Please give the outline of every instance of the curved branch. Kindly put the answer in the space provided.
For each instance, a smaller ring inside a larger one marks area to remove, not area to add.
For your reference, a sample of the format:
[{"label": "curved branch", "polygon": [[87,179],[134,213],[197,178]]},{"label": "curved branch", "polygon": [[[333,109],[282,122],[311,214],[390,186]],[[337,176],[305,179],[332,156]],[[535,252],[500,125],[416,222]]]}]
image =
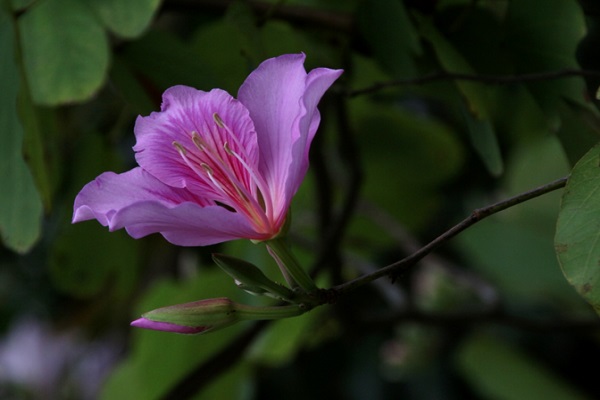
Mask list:
[{"label": "curved branch", "polygon": [[342,295],[382,277],[392,275],[398,272],[401,268],[406,268],[415,264],[435,249],[469,227],[489,216],[526,201],[558,189],[564,187],[566,184],[568,177],[563,177],[550,183],[488,206],[474,210],[471,215],[414,253],[373,273],[365,275],[332,288],[331,289],[337,296]]}]

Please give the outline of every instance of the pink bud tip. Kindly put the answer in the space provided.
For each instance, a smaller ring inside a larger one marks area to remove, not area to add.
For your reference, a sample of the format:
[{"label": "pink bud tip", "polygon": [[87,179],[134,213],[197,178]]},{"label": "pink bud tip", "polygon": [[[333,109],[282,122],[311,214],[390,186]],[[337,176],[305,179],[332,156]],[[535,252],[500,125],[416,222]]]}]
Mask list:
[{"label": "pink bud tip", "polygon": [[153,321],[145,318],[141,318],[131,322],[132,323],[129,325],[139,328],[161,331],[184,334],[197,334],[203,332],[211,328],[208,326],[202,326],[194,327],[179,325],[171,323]]}]

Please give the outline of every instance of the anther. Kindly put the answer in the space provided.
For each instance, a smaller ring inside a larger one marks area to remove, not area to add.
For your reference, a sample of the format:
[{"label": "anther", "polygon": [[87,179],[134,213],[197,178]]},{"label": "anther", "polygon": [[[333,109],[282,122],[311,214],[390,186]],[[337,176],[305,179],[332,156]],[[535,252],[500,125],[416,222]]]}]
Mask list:
[{"label": "anther", "polygon": [[212,176],[213,175],[213,171],[211,167],[207,164],[205,163],[201,163],[200,165],[206,173]]},{"label": "anther", "polygon": [[204,140],[199,136],[197,132],[193,131],[192,134],[192,140],[195,145],[199,150],[203,151],[207,148],[206,147]]},{"label": "anther", "polygon": [[221,118],[217,113],[213,113],[213,119],[217,125],[221,128],[223,128],[225,127],[225,123],[224,122]]},{"label": "anther", "polygon": [[223,146],[225,151],[230,155],[234,155],[233,151],[230,148],[227,141],[223,144]]},{"label": "anther", "polygon": [[178,142],[177,141],[173,141],[172,144],[178,151],[181,155],[185,156],[186,155],[186,151],[185,147]]}]

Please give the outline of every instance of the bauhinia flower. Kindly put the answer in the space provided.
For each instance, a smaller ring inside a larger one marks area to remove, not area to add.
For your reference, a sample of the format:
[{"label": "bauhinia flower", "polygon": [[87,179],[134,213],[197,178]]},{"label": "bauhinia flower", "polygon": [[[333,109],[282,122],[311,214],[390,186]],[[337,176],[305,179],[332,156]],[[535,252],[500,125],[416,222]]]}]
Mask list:
[{"label": "bauhinia flower", "polygon": [[250,74],[239,90],[237,100],[223,90],[215,89],[207,92],[184,86],[176,86],[165,91],[160,112],[137,118],[134,130],[136,137],[135,156],[139,166],[125,173],[105,172],[84,187],[75,199],[73,222],[95,219],[112,231],[124,228],[134,239],[158,232],[173,244],[184,246],[201,246],[239,238],[261,241],[276,238],[284,225],[291,201],[307,171],[309,147],[321,120],[317,105],[325,92],[341,74],[341,70],[318,68],[306,73],[303,65],[305,54],[291,54],[266,60]]}]

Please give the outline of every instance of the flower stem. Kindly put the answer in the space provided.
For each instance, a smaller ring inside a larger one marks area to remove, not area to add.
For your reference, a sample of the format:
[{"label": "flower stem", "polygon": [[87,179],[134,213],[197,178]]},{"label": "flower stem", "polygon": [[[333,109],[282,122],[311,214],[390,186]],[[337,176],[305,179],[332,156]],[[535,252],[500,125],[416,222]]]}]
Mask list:
[{"label": "flower stem", "polygon": [[298,316],[309,310],[298,305],[280,306],[268,306],[262,307],[250,306],[242,304],[236,304],[236,313],[239,318],[245,320],[275,320],[297,316]]},{"label": "flower stem", "polygon": [[294,282],[287,282],[291,284],[295,282],[296,284],[306,292],[312,292],[318,289],[317,288],[313,280],[299,264],[291,252],[284,238],[276,238],[265,242],[268,248],[282,270],[282,273],[287,280],[290,276]]}]

